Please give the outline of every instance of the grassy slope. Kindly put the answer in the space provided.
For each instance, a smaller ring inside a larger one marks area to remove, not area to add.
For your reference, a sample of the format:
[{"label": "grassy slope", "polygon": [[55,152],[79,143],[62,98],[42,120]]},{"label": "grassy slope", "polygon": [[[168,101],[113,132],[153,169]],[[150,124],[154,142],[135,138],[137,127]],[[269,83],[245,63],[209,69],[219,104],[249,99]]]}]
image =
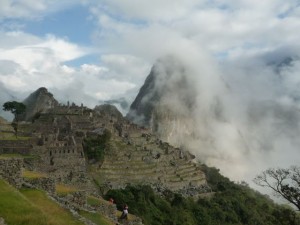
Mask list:
[{"label": "grassy slope", "polygon": [[[8,225],[84,225],[78,219],[74,218],[72,214],[47,197],[43,191],[31,189],[22,189],[19,191],[0,179],[0,217],[3,217]],[[80,215],[85,217],[89,219],[98,225],[114,225],[112,223],[101,215],[97,213],[91,213],[83,211],[79,211]]]},{"label": "grassy slope", "polygon": [[114,225],[114,223],[113,223],[98,213],[93,213],[84,211],[80,211],[79,213],[80,215],[85,217],[93,222],[98,225]]},{"label": "grassy slope", "polygon": [[82,225],[83,223],[74,218],[71,213],[66,210],[66,209],[62,208],[56,203],[48,198],[45,194],[44,192],[38,190],[28,189],[22,189],[21,192],[26,198],[30,200],[31,203],[38,207],[41,212],[46,216],[46,221],[48,221],[43,224],[64,225],[62,224],[75,225]]},{"label": "grassy slope", "polygon": [[20,225],[24,225],[28,224],[33,225],[41,225],[45,224],[46,217],[37,206],[33,205],[27,198],[15,189],[6,183],[2,180],[0,180],[0,216],[4,218],[7,224]]},{"label": "grassy slope", "polygon": [[72,216],[70,212],[62,208],[57,204],[48,198],[44,192],[36,190],[22,189],[20,192],[2,180],[0,180],[0,216],[3,217],[8,225],[60,225],[64,224],[77,225],[82,225],[82,223]]}]

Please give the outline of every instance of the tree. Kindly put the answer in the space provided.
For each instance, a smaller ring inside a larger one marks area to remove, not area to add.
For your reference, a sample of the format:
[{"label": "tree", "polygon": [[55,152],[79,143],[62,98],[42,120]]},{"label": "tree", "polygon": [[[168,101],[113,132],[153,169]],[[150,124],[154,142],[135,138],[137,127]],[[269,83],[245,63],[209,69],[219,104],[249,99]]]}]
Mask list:
[{"label": "tree", "polygon": [[298,166],[292,166],[288,169],[284,169],[280,168],[275,169],[273,168],[267,170],[263,172],[254,179],[254,182],[258,185],[263,187],[267,187],[271,189],[275,192],[275,194],[280,196],[282,197],[292,204],[297,207],[298,210],[300,210],[300,167]]},{"label": "tree", "polygon": [[5,102],[3,105],[3,110],[5,111],[9,111],[14,114],[14,120],[12,124],[13,127],[15,131],[16,137],[17,135],[18,128],[19,116],[26,111],[26,107],[23,103],[15,101],[11,101],[13,102]]}]

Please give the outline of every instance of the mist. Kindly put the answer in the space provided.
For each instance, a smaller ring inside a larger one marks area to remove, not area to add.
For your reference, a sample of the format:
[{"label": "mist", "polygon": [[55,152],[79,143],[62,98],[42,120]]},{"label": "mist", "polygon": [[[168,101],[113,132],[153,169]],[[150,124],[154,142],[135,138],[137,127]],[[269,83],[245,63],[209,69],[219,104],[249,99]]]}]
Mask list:
[{"label": "mist", "polygon": [[[196,160],[211,166],[219,168],[222,174],[236,181],[246,181],[253,187],[253,178],[263,170],[272,167],[287,167],[300,164],[299,137],[300,129],[299,93],[298,89],[300,81],[296,74],[299,68],[299,62],[296,52],[284,51],[280,49],[255,55],[234,57],[219,61],[215,60],[199,48],[185,48],[185,51],[173,51],[156,62],[152,70],[156,77],[154,89],[145,95],[140,102],[151,102],[156,105],[149,126],[164,140],[178,147],[182,147],[196,155]],[[157,105],[154,101],[153,95],[161,95]]]}]

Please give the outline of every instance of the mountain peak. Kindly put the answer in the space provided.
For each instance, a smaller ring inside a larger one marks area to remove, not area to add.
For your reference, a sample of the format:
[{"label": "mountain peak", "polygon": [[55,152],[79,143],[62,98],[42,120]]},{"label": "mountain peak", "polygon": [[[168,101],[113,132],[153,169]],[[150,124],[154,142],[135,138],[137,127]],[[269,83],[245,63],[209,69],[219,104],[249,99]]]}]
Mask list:
[{"label": "mountain peak", "polygon": [[53,108],[58,105],[58,101],[54,98],[52,93],[48,92],[48,91],[45,87],[41,87],[27,97],[23,102],[26,106],[26,111],[22,117],[21,120],[27,121],[31,121],[36,114],[36,113],[40,113],[45,112],[50,109]]},{"label": "mountain peak", "polygon": [[[127,117],[130,120],[140,125],[149,127],[156,111],[162,106],[167,111],[174,111],[174,106],[178,106],[182,108],[190,109],[195,102],[196,92],[191,83],[193,78],[189,76],[187,68],[183,62],[176,57],[168,55],[158,60],[153,66],[150,73],[146,79],[144,84],[141,88],[136,98],[130,107]],[[180,109],[175,110],[180,113]]]}]

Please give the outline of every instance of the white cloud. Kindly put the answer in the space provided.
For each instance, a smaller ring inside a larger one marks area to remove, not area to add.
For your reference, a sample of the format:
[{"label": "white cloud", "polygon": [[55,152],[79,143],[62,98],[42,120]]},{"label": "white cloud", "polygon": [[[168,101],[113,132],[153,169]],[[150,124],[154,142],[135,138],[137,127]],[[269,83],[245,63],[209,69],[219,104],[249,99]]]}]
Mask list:
[{"label": "white cloud", "polygon": [[[6,101],[13,99],[23,99],[33,91],[43,86],[49,89],[59,101],[64,101],[69,100],[79,104],[83,103],[91,107],[93,107],[102,101],[120,97],[129,91],[137,88],[135,83],[138,76],[143,76],[147,73],[148,65],[133,56],[112,54],[106,55],[102,55],[102,65],[88,64],[83,64],[78,67],[69,66],[64,63],[95,52],[89,48],[79,46],[66,40],[50,35],[42,38],[22,32],[6,32],[2,31],[0,39],[0,66],[0,81],[9,93],[15,93],[13,98],[12,96],[7,99],[0,99]],[[128,65],[128,69],[121,70],[124,65]],[[141,84],[144,79],[140,79]]]},{"label": "white cloud", "polygon": [[147,48],[149,39],[153,43],[159,43],[162,47],[171,40],[169,36],[180,36],[190,41],[195,41],[198,45],[206,48],[216,54],[221,52],[234,50],[237,48],[243,48],[243,52],[256,47],[260,48],[264,47],[277,46],[283,43],[292,43],[296,44],[300,34],[292,31],[300,29],[300,21],[296,13],[297,0],[290,0],[283,2],[279,0],[259,2],[247,0],[239,1],[233,0],[224,2],[222,1],[153,1],[122,1],[114,0],[112,1],[104,1],[107,5],[99,4],[97,8],[94,4],[92,12],[98,19],[99,23],[99,27],[101,31],[97,37],[113,48],[117,48],[127,54],[131,53],[130,48],[135,45],[152,50],[151,46]]},{"label": "white cloud", "polygon": [[[88,50],[80,47],[74,44],[68,42],[62,39],[57,38],[52,35],[48,35],[45,39],[34,37],[29,41],[33,42],[29,44],[24,44],[20,43],[20,38],[21,40],[24,35],[27,40],[30,36],[21,32],[17,32],[11,33],[1,32],[3,36],[10,37],[10,41],[13,46],[8,49],[4,43],[0,41],[0,47],[1,51],[0,56],[0,60],[10,60],[15,62],[21,65],[25,69],[29,71],[31,70],[35,71],[37,70],[41,72],[48,70],[52,63],[56,64],[67,61],[75,59],[87,54]],[[15,46],[13,41],[16,40]]]},{"label": "white cloud", "polygon": [[109,68],[111,68],[111,70],[109,74],[110,77],[113,77],[120,80],[127,80],[134,83],[139,85],[139,87],[143,83],[145,78],[145,74],[148,74],[152,65],[140,58],[136,57],[132,55],[116,54],[106,54],[101,57],[101,61]]}]

